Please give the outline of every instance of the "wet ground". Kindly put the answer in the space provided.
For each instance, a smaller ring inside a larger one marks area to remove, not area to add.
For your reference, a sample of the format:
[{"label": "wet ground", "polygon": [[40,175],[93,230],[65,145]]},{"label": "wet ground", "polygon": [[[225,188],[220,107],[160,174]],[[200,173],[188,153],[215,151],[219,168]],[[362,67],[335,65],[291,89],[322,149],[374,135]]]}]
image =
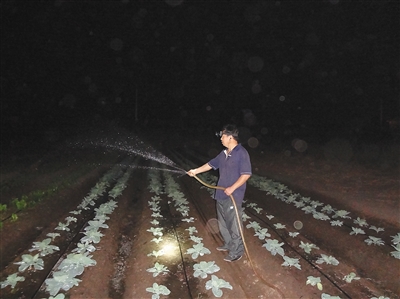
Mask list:
[{"label": "wet ground", "polygon": [[[69,298],[152,298],[152,287],[164,286],[168,291],[158,293],[160,298],[215,298],[222,290],[222,298],[338,298],[400,298],[399,274],[400,260],[393,257],[393,237],[400,232],[399,216],[399,172],[394,168],[379,169],[360,165],[323,160],[315,157],[277,152],[260,147],[250,150],[254,175],[246,191],[244,234],[248,252],[241,260],[229,264],[222,259],[227,255],[214,249],[222,243],[216,227],[215,206],[208,189],[192,178],[162,170],[124,167],[126,155],[85,150],[71,155],[46,155],[42,157],[32,157],[19,163],[18,167],[2,168],[2,202],[28,194],[27,203],[35,190],[46,190],[55,184],[60,188],[43,199],[18,210],[11,208],[11,204],[2,212],[1,249],[1,281],[5,282],[9,275],[16,273],[26,280],[16,283],[14,288],[8,285],[1,289],[1,298],[49,298],[45,280],[51,278],[59,265],[78,245],[89,223],[103,204],[115,202],[115,208],[104,223],[108,226],[98,229],[102,234],[93,251],[87,253],[96,264],[85,267],[75,286],[61,288],[59,292]],[[186,170],[206,162],[214,152],[220,150],[218,143],[200,143],[194,142],[181,147],[164,145],[163,152],[178,165]],[[117,183],[118,179],[111,180],[104,193],[78,215],[73,214],[91,190],[116,164],[120,169],[119,178],[128,172],[129,178],[121,194],[114,199],[110,192]],[[34,243],[42,241],[55,231],[60,234],[51,241],[60,249],[43,257],[43,270],[36,269],[17,270],[23,254],[38,254],[37,250],[30,251]],[[317,219],[313,213],[289,200],[291,194],[298,203],[304,200],[319,211],[328,204],[336,211],[348,211],[348,217],[335,217],[327,212],[329,220]],[[219,269],[203,278],[195,274],[195,266],[202,262],[213,262]],[[165,167],[158,163],[131,155],[128,164],[144,167]],[[278,240],[285,256],[268,251],[265,245],[269,240]],[[55,229],[71,215],[77,219],[70,222],[69,231]],[[150,271],[158,262],[167,269],[156,276]],[[200,242],[205,251],[195,257],[191,252]],[[383,245],[367,244],[369,236],[379,238]],[[210,172],[203,180],[215,181],[217,173]],[[258,237],[261,228],[270,235],[263,238]],[[343,221],[341,226],[331,225],[332,220]],[[162,237],[153,232],[155,228],[161,228]],[[301,221],[301,228],[294,225],[295,221]],[[307,251],[304,244],[315,247]],[[321,285],[313,282],[313,278],[319,280]],[[264,189],[272,184],[275,189]],[[214,283],[214,292],[208,285]]]}]

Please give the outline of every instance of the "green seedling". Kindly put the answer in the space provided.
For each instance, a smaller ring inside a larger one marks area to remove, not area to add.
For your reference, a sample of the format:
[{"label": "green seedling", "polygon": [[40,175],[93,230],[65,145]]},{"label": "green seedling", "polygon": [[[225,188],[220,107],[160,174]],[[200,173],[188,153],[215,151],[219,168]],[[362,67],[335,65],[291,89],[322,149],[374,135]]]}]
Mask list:
[{"label": "green seedling", "polygon": [[11,221],[14,222],[18,220],[18,218],[17,214],[13,213],[11,216]]},{"label": "green seedling", "polygon": [[2,212],[7,210],[7,205],[5,204],[0,204],[0,212]]}]

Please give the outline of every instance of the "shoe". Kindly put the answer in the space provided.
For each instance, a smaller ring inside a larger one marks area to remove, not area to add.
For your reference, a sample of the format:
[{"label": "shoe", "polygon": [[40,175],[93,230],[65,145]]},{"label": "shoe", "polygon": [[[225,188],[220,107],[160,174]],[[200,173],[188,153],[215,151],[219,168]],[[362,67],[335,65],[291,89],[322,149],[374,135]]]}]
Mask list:
[{"label": "shoe", "polygon": [[235,256],[229,255],[225,257],[224,260],[224,261],[231,262],[236,261],[241,259],[242,255],[237,255]]},{"label": "shoe", "polygon": [[228,251],[228,248],[224,247],[225,246],[222,246],[215,248],[219,251]]}]

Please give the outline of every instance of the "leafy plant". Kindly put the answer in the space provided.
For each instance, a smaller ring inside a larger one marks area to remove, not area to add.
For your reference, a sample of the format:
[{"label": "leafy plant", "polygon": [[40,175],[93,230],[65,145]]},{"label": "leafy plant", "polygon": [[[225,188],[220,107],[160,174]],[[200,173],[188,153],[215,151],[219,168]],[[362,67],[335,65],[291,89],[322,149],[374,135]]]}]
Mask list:
[{"label": "leafy plant", "polygon": [[104,234],[100,233],[102,232],[91,230],[84,232],[85,235],[86,236],[81,238],[81,242],[83,243],[87,242],[88,243],[95,243],[95,244],[99,243],[102,236],[104,236]]},{"label": "leafy plant", "polygon": [[195,259],[200,255],[201,256],[203,256],[205,254],[211,254],[210,250],[206,248],[205,248],[203,243],[198,243],[194,245],[193,246],[193,247],[188,249],[187,252],[187,254],[192,254],[192,258]]},{"label": "leafy plant", "polygon": [[11,221],[14,222],[18,220],[18,217],[16,213],[12,213],[11,217]]},{"label": "leafy plant", "polygon": [[39,254],[34,255],[34,256],[27,254],[23,254],[22,256],[22,260],[21,262],[13,263],[19,265],[20,265],[18,269],[20,272],[24,272],[27,269],[33,268],[36,270],[41,270],[45,269],[43,267],[44,263],[42,259],[40,257],[39,259]]},{"label": "leafy plant", "polygon": [[150,268],[145,271],[152,273],[153,273],[153,277],[155,277],[162,273],[165,273],[169,271],[166,266],[163,265],[156,262],[154,266],[155,267]]},{"label": "leafy plant", "polygon": [[320,291],[323,289],[323,288],[320,277],[308,276],[307,278],[306,285],[311,284],[309,285],[315,286],[315,284]]},{"label": "leafy plant", "polygon": [[374,230],[378,233],[385,230],[384,229],[384,228],[374,226],[370,226],[369,229]]},{"label": "leafy plant", "polygon": [[203,238],[194,236],[195,235],[191,235],[190,238],[190,239],[196,243],[202,243],[200,242],[204,239]]},{"label": "leafy plant", "polygon": [[395,244],[395,245],[400,243],[400,233],[396,233],[398,234],[390,237],[392,237],[392,243]]},{"label": "leafy plant", "polygon": [[335,220],[330,222],[331,224],[331,226],[340,226],[340,228],[343,224],[343,221],[338,220]]},{"label": "leafy plant", "polygon": [[54,229],[56,230],[69,231],[71,230],[68,227],[68,225],[70,224],[66,223],[59,222],[58,226]]},{"label": "leafy plant", "polygon": [[153,283],[153,286],[145,289],[147,290],[145,291],[153,293],[152,298],[153,299],[158,299],[160,298],[160,294],[164,295],[168,295],[171,293],[169,289],[166,287],[162,285],[158,285],[157,283]]},{"label": "leafy plant", "polygon": [[52,240],[51,238],[47,238],[40,242],[33,242],[33,246],[32,247],[29,251],[33,251],[37,250],[40,252],[40,256],[45,256],[49,254],[51,254],[55,251],[59,251],[59,247],[53,245],[49,245]]},{"label": "leafy plant", "polygon": [[61,289],[67,291],[74,286],[78,286],[81,281],[82,280],[72,277],[67,273],[63,271],[58,271],[53,273],[53,278],[49,278],[45,280],[46,286],[47,284],[46,290],[52,296],[56,295],[60,290]]},{"label": "leafy plant", "polygon": [[84,243],[77,243],[77,247],[76,248],[72,250],[72,252],[81,253],[89,252],[93,252],[97,249],[91,244],[86,242]]},{"label": "leafy plant", "polygon": [[58,233],[48,233],[46,236],[50,237],[53,241],[57,236],[60,236],[60,234]]},{"label": "leafy plant", "polygon": [[268,229],[267,228],[264,228],[257,230],[254,236],[257,236],[260,240],[264,240],[266,237],[270,237],[272,236],[268,233]]},{"label": "leafy plant", "polygon": [[392,247],[396,249],[396,251],[392,251],[390,254],[397,259],[400,259],[400,243],[395,244],[397,245],[392,245]]},{"label": "leafy plant", "polygon": [[13,273],[15,274],[8,275],[7,279],[5,281],[1,282],[1,288],[4,288],[8,286],[9,285],[13,289],[18,282],[26,280],[25,279],[25,277],[19,276],[18,277],[18,273]]},{"label": "leafy plant", "polygon": [[71,277],[74,277],[83,273],[85,267],[92,266],[96,265],[96,261],[90,258],[93,256],[88,256],[88,253],[70,253],[72,254],[68,254],[66,259],[64,259],[58,267],[59,270],[61,270],[66,273]]},{"label": "leafy plant", "polygon": [[352,227],[352,232],[350,232],[350,235],[352,235],[365,234],[365,231],[363,229]]},{"label": "leafy plant", "polygon": [[267,239],[265,244],[262,245],[262,247],[264,247],[269,251],[270,251],[272,255],[276,255],[277,253],[282,256],[284,256],[284,250],[280,247],[285,243],[279,243],[279,241],[275,239]]},{"label": "leafy plant", "polygon": [[206,282],[206,288],[207,290],[211,289],[215,297],[221,297],[223,294],[221,288],[227,288],[232,290],[233,288],[230,284],[230,283],[222,279],[221,279],[214,275],[213,274],[210,280]]},{"label": "leafy plant", "polygon": [[379,245],[377,246],[383,245],[385,244],[383,240],[382,239],[377,237],[370,236],[363,242],[365,242],[369,245],[373,244],[375,245]]},{"label": "leafy plant", "polygon": [[6,211],[7,209],[7,204],[0,204],[0,212]]},{"label": "leafy plant", "polygon": [[354,272],[352,272],[349,274],[344,276],[343,281],[344,279],[347,283],[351,283],[353,279],[354,280],[359,280],[360,278],[359,276],[358,278]]},{"label": "leafy plant", "polygon": [[299,269],[300,271],[301,269],[301,265],[299,263],[299,259],[293,258],[291,258],[287,256],[283,256],[284,262],[283,264],[282,262],[282,266],[289,266],[289,267],[293,266]]},{"label": "leafy plant", "polygon": [[287,227],[283,224],[279,223],[273,225],[276,227],[274,228],[279,229],[283,229]]},{"label": "leafy plant", "polygon": [[18,210],[22,210],[26,208],[27,206],[27,201],[28,199],[26,195],[22,196],[20,200],[18,198],[14,198],[12,201],[15,205]]},{"label": "leafy plant", "polygon": [[189,234],[192,235],[193,233],[197,233],[198,232],[196,228],[197,227],[190,227],[186,229],[185,230],[189,231]]},{"label": "leafy plant", "polygon": [[152,233],[155,236],[163,236],[162,230],[164,229],[160,227],[155,228],[153,227],[149,228],[151,229],[147,229],[147,231]]},{"label": "leafy plant", "polygon": [[324,220],[322,221],[330,220],[329,216],[328,216],[323,213],[314,211],[316,212],[313,213],[313,218],[317,219],[318,220]]},{"label": "leafy plant", "polygon": [[360,219],[362,218],[357,217],[357,219],[353,221],[354,223],[360,225],[358,226],[364,227],[368,226],[368,224],[365,219]]},{"label": "leafy plant", "polygon": [[188,223],[193,222],[194,222],[194,217],[190,217],[188,218],[184,218],[181,220]]},{"label": "leafy plant", "polygon": [[309,254],[310,253],[312,249],[318,249],[320,248],[315,245],[310,243],[304,243],[302,240],[301,243],[299,246],[301,248],[307,253]]},{"label": "leafy plant", "polygon": [[335,215],[331,216],[334,218],[340,217],[341,218],[352,218],[347,215],[351,213],[344,210],[337,210],[339,211],[335,211]]},{"label": "leafy plant", "polygon": [[321,295],[321,299],[340,299],[342,298],[338,296],[334,296],[324,293],[322,294]]},{"label": "leafy plant", "polygon": [[246,228],[252,228],[256,231],[260,230],[261,228],[260,224],[259,223],[255,221],[250,221],[252,222],[248,222],[250,223],[246,225]]},{"label": "leafy plant", "polygon": [[154,256],[156,257],[164,255],[165,251],[164,253],[164,250],[160,249],[162,250],[157,251],[153,250],[152,252],[147,255],[148,256]]},{"label": "leafy plant", "polygon": [[339,261],[335,258],[331,256],[328,256],[324,254],[321,254],[321,257],[315,262],[318,264],[326,263],[327,264],[338,265],[339,263]]},{"label": "leafy plant", "polygon": [[152,239],[151,242],[155,242],[157,244],[163,241],[163,238],[161,237],[156,237]]},{"label": "leafy plant", "polygon": [[207,262],[203,261],[199,262],[201,263],[194,264],[194,277],[199,277],[203,278],[203,279],[207,277],[207,274],[211,274],[216,272],[220,270],[220,267],[216,265],[214,261]]}]

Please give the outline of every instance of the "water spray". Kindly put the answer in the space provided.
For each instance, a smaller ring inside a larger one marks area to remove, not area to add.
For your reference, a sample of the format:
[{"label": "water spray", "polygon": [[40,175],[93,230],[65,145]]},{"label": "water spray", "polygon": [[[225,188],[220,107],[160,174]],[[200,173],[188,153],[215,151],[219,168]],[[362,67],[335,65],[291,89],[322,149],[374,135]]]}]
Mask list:
[{"label": "water spray", "polygon": [[[229,195],[234,207],[238,223],[239,230],[242,238],[245,250],[247,256],[251,266],[254,272],[259,278],[261,280],[269,287],[273,289],[277,292],[278,292],[282,299],[283,297],[284,299],[284,295],[280,289],[273,285],[269,283],[259,275],[255,268],[255,267],[250,256],[244,237],[243,229],[241,224],[238,210],[234,197],[231,195]],[[203,181],[195,175],[193,177],[199,182],[203,185],[209,188],[223,190],[227,189],[225,188],[220,186],[216,186],[208,184]]]}]

